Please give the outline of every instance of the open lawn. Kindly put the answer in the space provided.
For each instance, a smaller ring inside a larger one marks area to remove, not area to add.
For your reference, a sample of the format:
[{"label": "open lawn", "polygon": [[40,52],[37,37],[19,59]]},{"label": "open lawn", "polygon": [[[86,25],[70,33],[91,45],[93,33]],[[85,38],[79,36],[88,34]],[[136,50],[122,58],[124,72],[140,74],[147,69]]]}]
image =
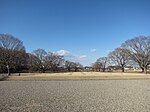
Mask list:
[{"label": "open lawn", "polygon": [[17,76],[20,74],[13,74],[4,80],[10,81],[13,80],[32,80],[30,81],[35,80],[106,80],[117,79],[115,80],[124,79],[128,80],[131,79],[150,79],[150,74],[134,73],[115,73],[105,72],[107,73],[99,72],[70,72],[66,73],[21,73],[21,76]]}]

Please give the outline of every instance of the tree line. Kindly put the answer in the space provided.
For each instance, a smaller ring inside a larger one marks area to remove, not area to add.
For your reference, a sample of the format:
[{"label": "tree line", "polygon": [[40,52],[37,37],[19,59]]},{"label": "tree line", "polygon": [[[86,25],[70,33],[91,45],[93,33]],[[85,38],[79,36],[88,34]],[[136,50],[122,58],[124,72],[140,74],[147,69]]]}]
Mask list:
[{"label": "tree line", "polygon": [[83,67],[80,63],[76,62],[72,62],[68,60],[65,60],[64,57],[52,52],[47,52],[43,49],[39,49],[35,50],[31,53],[27,53],[22,41],[15,37],[9,34],[0,34],[0,73],[7,73],[7,71],[9,76],[11,74],[9,73],[22,72],[43,72],[41,73],[48,72],[58,72],[75,71],[80,71],[84,68]]},{"label": "tree line", "polygon": [[[55,53],[49,52],[47,52],[43,49],[39,49],[35,50],[31,53],[27,53],[22,41],[15,37],[9,34],[0,34],[0,73],[8,73],[10,76],[10,73],[17,72],[43,72],[41,73],[48,72],[68,72],[75,71],[75,72],[79,71],[83,71],[86,69],[80,63],[76,62],[72,62],[68,60],[65,60],[64,56],[61,56]],[[148,36],[139,36],[132,39],[130,39],[124,42],[120,47],[109,53],[107,57],[100,57],[92,66],[87,68],[91,68],[91,71],[101,71],[105,72],[107,70],[121,69],[123,73],[124,72],[126,67],[130,65],[134,65],[133,66],[137,65],[141,68],[142,72],[147,73],[147,70],[150,65],[150,37]]]},{"label": "tree line", "polygon": [[113,51],[109,53],[107,57],[102,57],[98,59],[97,60],[93,65],[93,68],[96,70],[105,72],[104,71],[107,69],[121,69],[123,73],[124,71],[125,73],[125,67],[130,66],[136,66],[136,65],[143,71],[141,72],[147,73],[148,68],[150,68],[150,37],[148,36],[139,36],[128,40],[123,43],[122,44],[119,48],[117,48]]}]

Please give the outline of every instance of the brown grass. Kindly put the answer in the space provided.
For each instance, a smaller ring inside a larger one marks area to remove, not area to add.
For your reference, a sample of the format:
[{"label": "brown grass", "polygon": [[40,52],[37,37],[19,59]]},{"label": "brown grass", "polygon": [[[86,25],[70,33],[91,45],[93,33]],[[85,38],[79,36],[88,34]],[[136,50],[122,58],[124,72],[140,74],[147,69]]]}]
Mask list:
[{"label": "brown grass", "polygon": [[34,81],[43,80],[47,81],[45,80],[127,80],[144,79],[150,79],[150,74],[134,73],[109,73],[93,72],[70,72],[68,73],[42,73],[44,74],[40,73],[21,73],[21,76],[17,76],[17,74],[13,74],[13,76],[10,76],[6,79],[4,80],[11,81],[27,81],[32,80]]}]

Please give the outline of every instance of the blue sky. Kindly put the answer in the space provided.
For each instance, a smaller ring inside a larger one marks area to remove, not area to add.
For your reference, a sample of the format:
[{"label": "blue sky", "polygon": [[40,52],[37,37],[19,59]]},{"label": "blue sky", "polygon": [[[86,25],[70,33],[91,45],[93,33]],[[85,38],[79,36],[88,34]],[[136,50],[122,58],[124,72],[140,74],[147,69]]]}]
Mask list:
[{"label": "blue sky", "polygon": [[0,0],[0,33],[8,33],[13,35],[17,37],[23,41],[28,53],[38,48],[42,48],[48,51],[54,52],[65,53],[69,54],[73,56],[84,65],[88,65],[93,62],[99,57],[106,56],[109,52],[118,47],[126,40],[132,38],[136,36],[143,35],[147,36],[150,35],[150,0]]}]

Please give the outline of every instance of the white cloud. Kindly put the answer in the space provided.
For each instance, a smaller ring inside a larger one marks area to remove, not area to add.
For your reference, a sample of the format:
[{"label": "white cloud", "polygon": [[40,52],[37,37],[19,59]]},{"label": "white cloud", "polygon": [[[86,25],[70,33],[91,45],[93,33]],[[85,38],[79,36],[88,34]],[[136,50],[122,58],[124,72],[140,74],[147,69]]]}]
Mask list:
[{"label": "white cloud", "polygon": [[87,59],[87,55],[74,55],[68,51],[66,50],[62,50],[64,49],[60,50],[55,52],[54,53],[61,56],[64,56],[66,60],[69,60],[75,62],[81,62],[81,63],[85,61]]},{"label": "white cloud", "polygon": [[84,59],[88,56],[84,55],[82,55],[78,57],[80,58],[78,59]]},{"label": "white cloud", "polygon": [[67,59],[74,62],[82,62],[86,60],[87,58],[87,56],[86,55],[82,55],[78,56],[70,55],[71,56]]},{"label": "white cloud", "polygon": [[60,50],[56,52],[55,53],[61,56],[69,56],[70,54],[70,52],[66,50]]},{"label": "white cloud", "polygon": [[83,55],[75,57],[75,60],[80,62],[81,61],[85,61],[87,57],[86,55]]},{"label": "white cloud", "polygon": [[91,49],[91,52],[96,52],[98,50],[94,49]]}]

